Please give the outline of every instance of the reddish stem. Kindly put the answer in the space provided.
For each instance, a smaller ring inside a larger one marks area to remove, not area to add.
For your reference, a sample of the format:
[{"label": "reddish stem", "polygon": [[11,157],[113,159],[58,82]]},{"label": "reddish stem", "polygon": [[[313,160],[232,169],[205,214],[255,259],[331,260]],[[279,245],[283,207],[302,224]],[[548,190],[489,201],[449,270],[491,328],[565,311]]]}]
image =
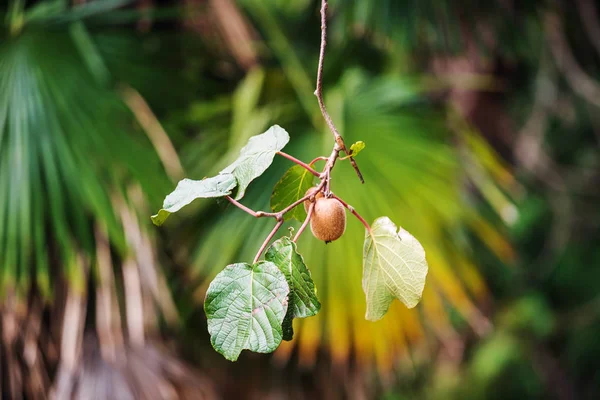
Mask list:
[{"label": "reddish stem", "polygon": [[337,196],[333,194],[332,193],[332,197],[336,199],[346,208],[363,224],[369,233],[371,233],[371,228],[370,226],[362,216],[351,206],[343,200]]},{"label": "reddish stem", "polygon": [[259,215],[259,212],[256,212],[240,203],[231,197],[229,196],[225,196],[227,200],[237,207],[246,212],[254,217],[258,218],[262,216],[263,215]]},{"label": "reddish stem", "polygon": [[319,177],[320,175],[321,174],[312,168],[307,164],[286,153],[279,151],[276,153],[301,166],[307,170],[312,174],[315,176]]},{"label": "reddish stem", "polygon": [[278,217],[278,222],[265,240],[258,251],[253,261],[254,265],[258,260],[268,244],[282,225],[284,221],[282,217]]},{"label": "reddish stem", "polygon": [[295,243],[306,228],[310,220],[314,210],[315,203],[311,203],[309,207],[309,209],[307,213],[307,216],[303,223],[296,234],[292,241]]},{"label": "reddish stem", "polygon": [[311,161],[308,165],[311,166],[318,161],[325,160],[329,159],[328,158],[324,156],[321,156],[317,157]]}]

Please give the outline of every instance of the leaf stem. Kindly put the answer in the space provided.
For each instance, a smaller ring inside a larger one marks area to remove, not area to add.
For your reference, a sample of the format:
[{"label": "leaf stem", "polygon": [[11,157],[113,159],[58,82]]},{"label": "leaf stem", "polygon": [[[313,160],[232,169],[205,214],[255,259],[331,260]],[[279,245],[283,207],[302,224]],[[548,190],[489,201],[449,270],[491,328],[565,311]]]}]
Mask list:
[{"label": "leaf stem", "polygon": [[371,228],[369,224],[366,221],[353,207],[337,196],[333,194],[332,193],[332,197],[339,201],[342,205],[346,208],[363,224],[369,233],[371,233]]},{"label": "leaf stem", "polygon": [[328,158],[324,156],[320,156],[318,157],[317,157],[311,161],[308,165],[311,166],[317,162],[318,161],[325,160],[329,159]]},{"label": "leaf stem", "polygon": [[265,240],[258,251],[253,261],[254,265],[258,260],[268,244],[282,225],[284,221],[282,217],[278,216],[277,219],[277,223]]},{"label": "leaf stem", "polygon": [[315,170],[307,164],[300,160],[299,160],[292,156],[288,154],[281,151],[279,151],[276,153],[299,165],[306,169],[308,171],[315,176],[319,177],[320,173],[319,172]]},{"label": "leaf stem", "polygon": [[237,207],[246,212],[254,217],[258,218],[262,216],[263,215],[259,215],[259,212],[256,212],[240,203],[236,200],[229,196],[225,196],[228,201]]},{"label": "leaf stem", "polygon": [[328,7],[327,0],[322,0],[321,13],[321,39],[319,60],[318,64],[316,88],[314,93],[317,98],[320,109],[324,119],[335,139],[336,143],[340,150],[342,150],[350,157],[350,161],[358,176],[361,182],[364,183],[364,179],[355,161],[347,149],[343,139],[334,124],[328,112],[324,103],[322,91],[323,85],[323,69],[325,53],[327,42],[327,9]]},{"label": "leaf stem", "polygon": [[296,243],[298,239],[303,232],[306,228],[310,220],[314,210],[315,204],[316,203],[312,202],[309,207],[307,214],[307,216],[303,223],[294,237],[292,241]]}]

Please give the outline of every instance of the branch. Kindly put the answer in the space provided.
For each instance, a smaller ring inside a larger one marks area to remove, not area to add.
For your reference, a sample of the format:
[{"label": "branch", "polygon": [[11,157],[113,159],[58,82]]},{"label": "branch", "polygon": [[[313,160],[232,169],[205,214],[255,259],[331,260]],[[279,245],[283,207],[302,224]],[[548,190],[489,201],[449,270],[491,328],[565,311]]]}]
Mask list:
[{"label": "branch", "polygon": [[301,166],[307,170],[312,174],[315,176],[319,177],[320,173],[315,170],[305,163],[286,153],[279,151],[276,153],[278,154]]},{"label": "branch", "polygon": [[[314,196],[314,192],[313,194],[306,195],[299,199],[282,210],[278,212],[273,212],[255,211],[237,201],[230,196],[225,196],[226,199],[231,203],[242,210],[256,218],[269,217],[274,218],[278,220],[283,219],[283,216],[297,206]],[[321,191],[327,182],[327,179],[322,178],[321,182],[316,188],[315,193]],[[330,169],[323,173],[318,175],[322,176],[329,173]]]},{"label": "branch", "polygon": [[370,226],[362,216],[351,206],[343,200],[337,196],[333,194],[332,193],[332,197],[339,201],[342,205],[346,208],[363,224],[369,233],[371,233],[371,228]]},{"label": "branch", "polygon": [[[327,9],[328,7],[327,0],[322,0],[321,15],[321,39],[319,60],[318,64],[316,88],[314,93],[317,98],[320,109],[324,119],[330,130],[334,136],[336,143],[340,150],[343,150],[346,154],[350,156],[343,139],[334,124],[329,114],[326,109],[323,98],[322,90],[323,84],[323,69],[325,53],[327,42]],[[364,183],[364,179],[353,157],[350,157],[350,161],[358,176],[361,182]]]},{"label": "branch", "polygon": [[[327,40],[326,25],[327,0],[322,0],[321,15],[321,42],[317,76],[316,89],[314,93],[317,98],[322,115],[334,137],[335,141],[330,157],[317,157],[309,165],[286,153],[278,151],[278,154],[301,166],[320,179],[320,183],[313,194],[306,195],[291,204],[279,212],[271,212],[255,211],[243,205],[229,196],[225,196],[229,202],[256,218],[267,217],[274,217],[277,221],[276,225],[261,246],[254,259],[253,263],[257,262],[266,247],[284,222],[283,215],[321,191],[327,196],[333,196],[363,223],[368,232],[372,232],[369,224],[350,206],[338,197],[332,194],[330,190],[331,171],[339,157],[340,151],[344,151],[349,159],[361,182],[365,183],[362,175],[350,151],[348,151],[342,138],[326,109],[323,98],[322,89],[324,59]],[[311,203],[307,217],[292,241],[295,242],[306,228],[314,210],[314,203]],[[321,174],[313,169],[311,165],[320,160],[327,160]]]}]

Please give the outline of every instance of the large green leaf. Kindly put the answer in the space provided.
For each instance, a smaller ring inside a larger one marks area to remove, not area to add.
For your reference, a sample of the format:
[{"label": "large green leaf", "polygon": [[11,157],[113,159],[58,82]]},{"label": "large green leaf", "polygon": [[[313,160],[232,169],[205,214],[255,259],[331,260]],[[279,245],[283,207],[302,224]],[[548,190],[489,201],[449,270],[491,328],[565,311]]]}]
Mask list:
[{"label": "large green leaf", "polygon": [[220,174],[233,174],[237,180],[238,188],[235,198],[238,200],[244,196],[246,189],[251,181],[260,176],[271,164],[276,153],[282,149],[289,141],[289,135],[284,129],[275,124],[262,134],[251,137],[247,145],[243,147],[238,158],[230,165],[221,171]]},{"label": "large green leaf", "polygon": [[158,226],[162,225],[170,214],[179,210],[186,205],[190,204],[194,200],[198,198],[211,198],[229,195],[236,185],[236,178],[231,174],[225,173],[217,176],[200,180],[183,179],[178,184],[175,190],[166,197],[163,204],[163,208],[155,215],[151,217],[154,224]]},{"label": "large green leaf", "polygon": [[244,263],[231,264],[218,274],[209,286],[204,306],[208,322],[208,327],[213,347],[227,359],[233,361],[237,360],[242,350],[247,349],[255,352],[266,353],[274,351],[279,345],[282,339],[282,323],[287,311],[289,288],[284,275],[274,263],[264,261],[251,265]]},{"label": "large green leaf", "polygon": [[[285,173],[275,186],[270,201],[271,208],[274,212],[278,212],[284,209],[291,204],[303,197],[307,190],[313,186],[314,176],[306,169],[299,165],[295,165],[289,169]],[[303,206],[299,206],[283,216],[286,220],[294,218],[302,222],[308,216]]]},{"label": "large green leaf", "polygon": [[317,297],[317,291],[309,270],[306,266],[302,257],[297,251],[296,243],[292,242],[288,237],[283,237],[272,244],[265,255],[265,259],[274,263],[284,274],[289,286],[290,291],[288,309],[283,324],[283,340],[291,340],[293,335],[292,322],[293,318],[303,318],[313,316],[319,312],[321,305]]},{"label": "large green leaf", "polygon": [[409,308],[416,306],[422,296],[428,268],[423,247],[412,235],[402,228],[398,229],[394,223],[387,217],[380,217],[371,225],[371,231],[366,233],[363,251],[363,276],[362,285],[366,296],[367,308],[365,319],[373,321],[381,319],[385,314],[394,298],[398,298]]}]

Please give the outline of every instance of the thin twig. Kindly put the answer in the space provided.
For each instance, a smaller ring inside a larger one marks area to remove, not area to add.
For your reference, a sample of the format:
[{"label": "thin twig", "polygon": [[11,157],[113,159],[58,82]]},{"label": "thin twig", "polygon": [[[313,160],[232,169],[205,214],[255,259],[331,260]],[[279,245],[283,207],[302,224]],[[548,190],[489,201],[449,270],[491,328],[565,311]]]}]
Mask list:
[{"label": "thin twig", "polygon": [[315,204],[314,202],[310,204],[307,214],[307,216],[303,223],[294,237],[292,241],[296,243],[298,239],[303,232],[306,228],[310,220],[314,210]]},{"label": "thin twig", "polygon": [[[305,201],[310,199],[311,196],[314,196],[314,193],[303,196],[282,210],[278,212],[273,212],[255,211],[242,204],[229,196],[224,196],[228,201],[237,207],[251,215],[256,218],[269,217],[274,218],[278,220],[283,218],[283,216],[297,206]],[[322,190],[325,185],[326,181],[324,178],[321,182],[316,188],[315,194],[316,193]]]},{"label": "thin twig", "polygon": [[[338,147],[348,155],[350,154],[346,147],[343,139],[334,124],[328,112],[324,103],[322,91],[323,85],[323,69],[325,53],[327,42],[327,9],[328,7],[327,0],[322,0],[321,15],[321,37],[320,52],[317,73],[317,81],[314,93],[317,98],[320,109],[324,119],[334,137]],[[350,157],[350,161],[358,176],[361,182],[364,183],[364,179],[353,157]]]},{"label": "thin twig", "polygon": [[276,153],[299,165],[306,169],[308,171],[315,176],[319,177],[320,175],[321,174],[312,168],[307,164],[286,153],[279,151]]},{"label": "thin twig", "polygon": [[363,224],[369,233],[371,233],[371,228],[370,226],[364,218],[351,206],[343,200],[337,196],[333,194],[332,193],[332,197],[339,201],[342,205],[346,208]]},{"label": "thin twig", "polygon": [[258,251],[253,261],[254,265],[258,260],[268,244],[279,229],[282,225],[284,221],[283,218],[279,217],[277,223],[271,232],[265,240]]}]

